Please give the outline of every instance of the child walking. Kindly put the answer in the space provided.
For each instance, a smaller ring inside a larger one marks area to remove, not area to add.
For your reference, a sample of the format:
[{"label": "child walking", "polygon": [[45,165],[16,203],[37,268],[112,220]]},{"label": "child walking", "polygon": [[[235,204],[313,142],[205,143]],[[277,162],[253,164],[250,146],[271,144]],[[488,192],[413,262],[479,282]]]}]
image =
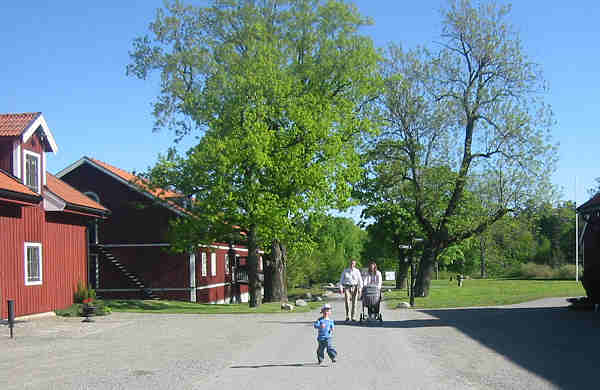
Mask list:
[{"label": "child walking", "polygon": [[327,350],[327,353],[332,362],[335,363],[337,354],[332,342],[333,331],[334,327],[334,321],[330,318],[331,310],[331,304],[325,304],[321,309],[322,317],[315,321],[314,328],[318,329],[318,334],[317,339],[318,343],[317,356],[318,363],[321,364],[324,359],[324,351]]}]

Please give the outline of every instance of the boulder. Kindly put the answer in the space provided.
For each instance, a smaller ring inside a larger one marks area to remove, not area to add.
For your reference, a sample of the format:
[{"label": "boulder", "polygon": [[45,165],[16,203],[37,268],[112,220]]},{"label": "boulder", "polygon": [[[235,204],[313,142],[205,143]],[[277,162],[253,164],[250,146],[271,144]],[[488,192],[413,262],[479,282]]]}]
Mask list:
[{"label": "boulder", "polygon": [[294,310],[294,306],[292,304],[286,303],[282,303],[281,305],[281,309],[285,311],[292,311]]},{"label": "boulder", "polygon": [[303,298],[307,300],[311,300],[312,298],[312,294],[310,292],[306,292],[308,293],[305,293]]},{"label": "boulder", "polygon": [[400,302],[397,306],[396,308],[401,309],[407,309],[411,307],[410,303],[406,302]]},{"label": "boulder", "polygon": [[315,296],[313,300],[314,301],[320,302],[323,301],[323,298],[319,296]]},{"label": "boulder", "polygon": [[308,304],[305,300],[301,299],[297,299],[295,302],[295,305],[300,307],[303,306],[307,306]]}]

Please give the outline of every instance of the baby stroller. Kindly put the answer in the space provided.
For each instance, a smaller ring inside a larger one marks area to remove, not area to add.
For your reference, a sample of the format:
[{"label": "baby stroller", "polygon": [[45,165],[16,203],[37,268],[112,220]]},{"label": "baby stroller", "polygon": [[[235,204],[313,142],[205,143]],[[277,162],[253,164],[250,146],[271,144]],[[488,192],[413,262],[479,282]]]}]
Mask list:
[{"label": "baby stroller", "polygon": [[[362,303],[362,311],[360,317],[360,322],[367,321],[371,321],[378,320],[382,323],[382,315],[380,310],[381,296],[380,289],[375,285],[368,285],[363,288]],[[367,313],[365,313],[365,308],[367,309]]]}]

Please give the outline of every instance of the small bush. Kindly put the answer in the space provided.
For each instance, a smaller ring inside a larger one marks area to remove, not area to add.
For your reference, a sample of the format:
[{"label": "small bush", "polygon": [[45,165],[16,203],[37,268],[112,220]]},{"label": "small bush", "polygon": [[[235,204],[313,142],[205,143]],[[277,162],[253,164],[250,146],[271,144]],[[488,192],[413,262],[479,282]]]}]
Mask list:
[{"label": "small bush", "polygon": [[521,273],[523,278],[530,279],[552,279],[554,276],[554,272],[552,268],[548,265],[539,264],[531,263],[525,263],[521,265]]},{"label": "small bush", "polygon": [[[79,317],[83,316],[83,304],[79,303],[75,303],[68,308],[59,310],[55,310],[56,315],[66,317]],[[112,313],[112,309],[108,306],[101,300],[95,300],[92,305],[96,307],[95,316],[103,316]]]},{"label": "small bush", "polygon": [[83,303],[84,301],[85,300],[90,299],[94,300],[96,299],[96,295],[95,290],[91,289],[86,286],[85,287],[81,281],[79,281],[77,285],[77,288],[74,294],[74,302],[77,303]]},{"label": "small bush", "polygon": [[[554,270],[556,271],[555,272],[555,279],[570,280],[575,280],[576,268],[574,264],[565,264]],[[584,267],[580,267],[579,270],[580,276],[579,274],[580,279],[582,275],[582,268]]]}]

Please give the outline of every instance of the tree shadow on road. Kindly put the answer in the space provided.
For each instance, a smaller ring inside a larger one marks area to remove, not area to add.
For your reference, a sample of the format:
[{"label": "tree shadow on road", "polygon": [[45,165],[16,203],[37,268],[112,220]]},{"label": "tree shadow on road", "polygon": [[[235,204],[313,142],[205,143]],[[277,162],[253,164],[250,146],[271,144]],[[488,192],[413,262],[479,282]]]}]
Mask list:
[{"label": "tree shadow on road", "polygon": [[451,327],[455,328],[474,340],[504,356],[531,372],[553,383],[562,389],[575,389],[592,388],[598,385],[598,375],[600,343],[600,315],[596,313],[571,310],[565,307],[551,308],[477,308],[442,310],[419,310],[436,318],[401,321],[384,321],[381,326],[385,328],[402,328]]},{"label": "tree shadow on road", "polygon": [[327,367],[327,365],[324,365],[313,362],[308,363],[280,363],[282,364],[274,363],[260,364],[244,365],[230,366],[230,368],[254,368],[252,369],[261,368],[284,367]]}]

